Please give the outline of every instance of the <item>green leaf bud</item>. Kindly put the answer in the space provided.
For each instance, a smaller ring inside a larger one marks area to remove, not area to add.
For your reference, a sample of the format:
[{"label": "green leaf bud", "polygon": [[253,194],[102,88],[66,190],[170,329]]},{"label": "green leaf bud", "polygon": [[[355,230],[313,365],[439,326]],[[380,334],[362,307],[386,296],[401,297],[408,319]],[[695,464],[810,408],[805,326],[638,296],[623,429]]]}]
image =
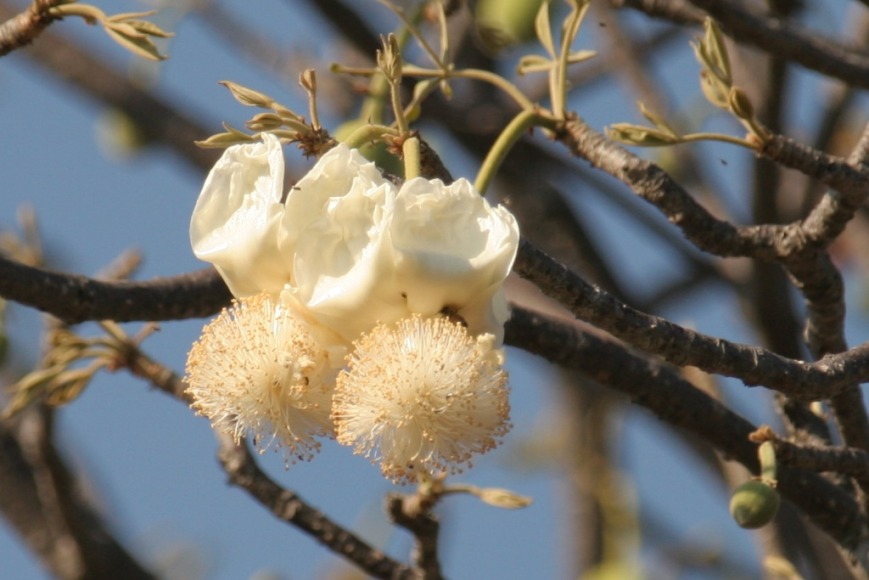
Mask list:
[{"label": "green leaf bud", "polygon": [[636,125],[625,123],[617,123],[606,128],[605,132],[610,139],[630,145],[643,146],[647,147],[664,146],[677,144],[682,141],[680,137],[670,132],[663,131],[655,128]]},{"label": "green leaf bud", "polygon": [[273,101],[269,96],[231,81],[220,81],[220,84],[229,89],[233,97],[240,103],[247,106],[254,106],[262,108],[270,108]]},{"label": "green leaf bud", "polygon": [[737,118],[748,120],[753,119],[754,115],[754,111],[753,106],[748,97],[743,90],[737,87],[730,88],[728,98],[730,109]]}]

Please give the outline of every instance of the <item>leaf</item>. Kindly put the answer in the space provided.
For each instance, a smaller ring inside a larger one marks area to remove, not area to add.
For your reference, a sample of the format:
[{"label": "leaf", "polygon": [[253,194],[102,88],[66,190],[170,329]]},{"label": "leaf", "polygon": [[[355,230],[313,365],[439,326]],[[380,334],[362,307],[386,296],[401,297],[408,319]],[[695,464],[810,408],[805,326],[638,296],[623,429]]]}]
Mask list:
[{"label": "leaf", "polygon": [[139,31],[134,27],[126,23],[120,22],[106,22],[105,26],[108,31],[110,29],[131,38],[142,39],[148,36]]},{"label": "leaf", "polygon": [[625,123],[617,123],[606,128],[605,132],[610,139],[630,145],[650,147],[665,146],[677,144],[682,141],[679,136],[655,129],[656,128],[647,127]]},{"label": "leaf", "polygon": [[493,506],[505,509],[520,509],[529,506],[533,501],[531,497],[523,496],[510,490],[499,488],[485,488],[478,491],[476,494],[483,502]]},{"label": "leaf", "polygon": [[642,102],[638,102],[637,105],[642,115],[658,129],[675,137],[677,134],[675,130],[661,117],[646,107]]},{"label": "leaf", "polygon": [[555,58],[556,54],[553,40],[551,32],[551,27],[549,15],[549,0],[545,0],[541,6],[535,19],[535,30],[538,38],[541,44],[551,57]]},{"label": "leaf", "polygon": [[136,12],[121,13],[115,14],[107,18],[108,21],[117,22],[127,21],[133,19],[139,19],[147,17],[152,16],[159,12],[156,10],[152,10],[148,11]]},{"label": "leaf", "polygon": [[158,61],[167,59],[164,55],[160,54],[157,48],[148,36],[137,33],[132,35],[115,28],[116,24],[105,26],[105,30],[110,37],[122,46],[133,53],[146,59]]},{"label": "leaf", "polygon": [[252,142],[255,140],[255,137],[247,134],[224,123],[224,128],[228,131],[213,135],[202,141],[195,141],[196,145],[202,148],[225,148],[233,145]]},{"label": "leaf", "polygon": [[701,83],[701,89],[708,101],[717,107],[724,110],[729,110],[730,106],[729,95],[730,91],[728,86],[723,83],[719,78],[714,75],[707,69],[702,69],[700,73]]},{"label": "leaf", "polygon": [[535,72],[545,72],[552,69],[555,65],[555,61],[549,58],[539,55],[526,55],[521,58],[517,67],[517,74],[522,75]]},{"label": "leaf", "polygon": [[705,34],[704,35],[703,44],[710,64],[718,70],[712,71],[724,82],[729,85],[732,83],[732,78],[729,58],[724,38],[716,22],[712,18],[707,17],[704,23]]},{"label": "leaf", "polygon": [[591,59],[597,55],[597,51],[593,50],[580,50],[570,54],[568,57],[568,64],[574,64],[582,62]]},{"label": "leaf", "polygon": [[174,36],[174,33],[165,31],[155,24],[149,21],[143,20],[125,20],[123,23],[132,27],[137,31],[143,34],[150,36],[162,38],[170,38]]},{"label": "leaf", "polygon": [[262,108],[269,108],[273,100],[268,96],[260,92],[230,81],[220,81],[220,84],[229,89],[233,97],[240,103],[246,106],[254,106]]},{"label": "leaf", "polygon": [[245,124],[248,129],[259,132],[273,130],[283,126],[285,121],[279,116],[272,113],[261,113],[256,115],[249,120]]}]

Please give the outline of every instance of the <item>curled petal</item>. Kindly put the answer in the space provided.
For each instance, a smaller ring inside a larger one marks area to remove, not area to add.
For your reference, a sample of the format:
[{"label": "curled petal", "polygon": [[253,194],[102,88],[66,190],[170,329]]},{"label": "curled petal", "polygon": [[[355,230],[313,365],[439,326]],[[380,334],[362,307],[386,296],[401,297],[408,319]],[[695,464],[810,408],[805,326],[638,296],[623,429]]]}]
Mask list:
[{"label": "curled petal", "polygon": [[382,296],[377,293],[385,273],[391,268],[384,245],[384,232],[390,218],[395,194],[395,186],[382,177],[374,164],[365,160],[357,151],[338,145],[321,158],[315,166],[290,192],[280,234],[280,246],[287,260],[292,263],[294,283],[298,299],[322,322],[332,327],[350,342],[382,320],[392,320],[407,312],[401,296]]},{"label": "curled petal", "polygon": [[261,143],[236,145],[227,149],[207,177],[193,212],[190,228],[190,238],[194,253],[199,259],[212,263],[221,274],[235,297],[251,296],[263,291],[277,294],[290,279],[290,268],[278,250],[277,237],[284,208],[281,203],[284,174],[283,152],[277,138],[269,134],[263,134]]},{"label": "curled petal", "polygon": [[405,183],[397,195],[389,232],[398,290],[407,296],[408,310],[425,315],[432,315],[446,308],[459,313],[468,323],[471,334],[493,333],[500,344],[505,319],[504,300],[499,291],[511,268],[517,251],[519,238],[518,226],[512,214],[501,206],[493,207],[463,178],[448,186],[437,180],[429,181],[417,177]]}]

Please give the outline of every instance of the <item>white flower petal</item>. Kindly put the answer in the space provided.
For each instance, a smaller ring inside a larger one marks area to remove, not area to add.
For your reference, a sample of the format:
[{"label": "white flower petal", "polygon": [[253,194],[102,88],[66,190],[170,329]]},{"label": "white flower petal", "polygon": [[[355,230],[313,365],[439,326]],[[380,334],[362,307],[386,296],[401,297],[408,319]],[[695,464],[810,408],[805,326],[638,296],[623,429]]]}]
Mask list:
[{"label": "white flower petal", "polygon": [[382,177],[374,165],[363,158],[357,151],[338,145],[321,158],[312,170],[290,192],[279,238],[281,250],[293,266],[293,279],[298,299],[322,322],[332,327],[349,342],[371,328],[379,321],[393,320],[408,313],[401,296],[377,296],[383,278],[391,269],[383,244],[384,232],[390,216],[395,194],[395,186]]},{"label": "white flower petal", "polygon": [[439,181],[416,178],[405,183],[398,193],[389,232],[395,263],[395,281],[398,291],[406,295],[409,311],[431,316],[447,307],[459,313],[468,321],[471,334],[492,333],[500,340],[503,332],[502,305],[492,303],[509,272],[516,255],[519,238],[518,226],[512,215],[501,206],[494,208],[463,178],[448,186]]},{"label": "white flower petal", "polygon": [[290,268],[278,250],[277,235],[284,209],[281,203],[284,174],[283,152],[278,139],[269,134],[263,134],[261,143],[238,145],[228,148],[208,175],[193,212],[190,228],[190,238],[194,253],[200,259],[211,263],[218,269],[234,296],[239,297],[254,295],[262,291],[277,294],[290,278]]}]

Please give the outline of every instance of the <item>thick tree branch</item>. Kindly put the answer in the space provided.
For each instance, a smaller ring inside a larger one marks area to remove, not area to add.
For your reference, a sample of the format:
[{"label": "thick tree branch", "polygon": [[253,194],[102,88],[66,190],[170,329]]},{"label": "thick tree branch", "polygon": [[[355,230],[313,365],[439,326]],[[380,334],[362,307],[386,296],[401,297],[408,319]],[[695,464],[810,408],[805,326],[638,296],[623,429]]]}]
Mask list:
[{"label": "thick tree branch", "polygon": [[229,303],[232,297],[216,270],[206,269],[175,277],[161,278],[143,282],[123,281],[102,281],[76,275],[58,273],[24,265],[0,256],[0,296],[47,312],[68,323],[108,319],[120,322],[137,320],[148,321],[172,320],[210,316]]},{"label": "thick tree branch", "polygon": [[752,45],[773,55],[799,64],[806,68],[843,81],[850,85],[869,89],[869,59],[866,55],[831,41],[819,37],[817,33],[804,31],[783,20],[756,14],[742,8],[740,4],[723,0],[688,0],[696,9],[679,0],[617,0],[616,4],[630,7],[653,17],[666,19],[679,24],[697,23],[697,8],[702,9],[720,24],[724,32],[740,43]]},{"label": "thick tree branch", "polygon": [[[681,428],[704,439],[729,459],[736,460],[754,472],[758,471],[756,447],[748,438],[754,429],[750,423],[682,378],[672,367],[653,359],[646,359],[618,344],[584,332],[577,326],[570,326],[524,309],[514,309],[513,317],[506,330],[509,343],[566,367],[581,371],[593,379],[625,394],[635,403],[651,411],[668,424]],[[863,566],[868,568],[866,551],[869,546],[869,525],[852,496],[816,474],[808,471],[784,468],[779,471],[779,490],[840,544],[861,560]]]},{"label": "thick tree branch", "polygon": [[[750,386],[762,385],[808,400],[827,398],[849,384],[869,380],[869,342],[841,354],[825,357],[813,363],[789,359],[757,347],[733,343],[689,330],[659,317],[640,312],[622,303],[609,294],[590,284],[527,242],[522,241],[514,269],[564,305],[578,318],[593,324],[643,350],[661,356],[673,364],[696,366],[709,372],[738,378]],[[230,303],[231,295],[217,272],[209,268],[189,274],[140,282],[128,281],[101,281],[81,276],[49,272],[0,257],[0,296],[40,309],[68,322],[108,319],[118,321],[157,321],[211,316]]]},{"label": "thick tree branch", "polygon": [[836,472],[865,478],[869,478],[869,452],[851,447],[824,447],[796,444],[778,437],[771,428],[763,426],[750,436],[752,440],[759,443],[770,440],[774,446],[777,461],[790,466],[816,472]]},{"label": "thick tree branch", "polygon": [[690,26],[696,26],[702,24],[704,16],[703,12],[692,6],[685,0],[612,0],[613,6],[618,8],[627,7],[640,11],[650,16],[667,20],[677,25]]},{"label": "thick tree branch", "polygon": [[[711,373],[737,377],[749,386],[764,385],[800,399],[813,400],[829,398],[856,379],[859,383],[869,378],[869,343],[859,346],[847,358],[828,357],[812,363],[789,359],[758,347],[735,343],[701,334],[658,317],[635,310],[580,277],[542,252],[523,240],[514,267],[515,271],[538,286],[545,294],[558,301],[579,319],[599,327],[638,348],[660,356],[676,366],[692,365]],[[852,375],[834,385],[827,374],[843,368],[844,358],[848,360],[849,372],[860,373],[861,379]]]},{"label": "thick tree branch", "polygon": [[576,117],[567,121],[556,137],[573,153],[628,185],[635,193],[658,208],[671,222],[678,226],[689,240],[702,250],[723,257],[742,256],[765,260],[781,260],[807,249],[829,244],[853,215],[854,210],[869,196],[869,171],[862,165],[813,150],[784,137],[772,137],[764,152],[769,158],[786,166],[797,169],[842,193],[830,192],[805,221],[786,225],[764,224],[753,226],[737,226],[713,216],[663,170],[651,162],[634,155],[594,130]]}]

